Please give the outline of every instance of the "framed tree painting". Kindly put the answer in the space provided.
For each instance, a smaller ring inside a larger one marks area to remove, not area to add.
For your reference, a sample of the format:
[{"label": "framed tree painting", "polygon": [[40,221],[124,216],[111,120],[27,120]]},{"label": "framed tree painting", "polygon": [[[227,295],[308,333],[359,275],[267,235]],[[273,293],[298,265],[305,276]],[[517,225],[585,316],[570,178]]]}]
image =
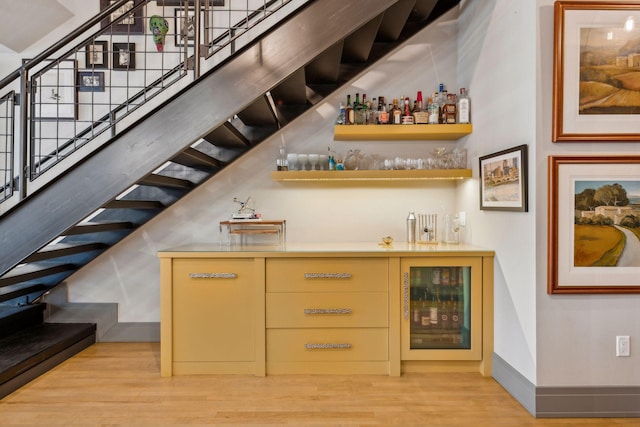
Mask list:
[{"label": "framed tree painting", "polygon": [[527,145],[518,146],[480,157],[479,161],[480,179],[480,210],[517,211],[524,212],[528,211],[528,168]]},{"label": "framed tree painting", "polygon": [[591,2],[577,1],[556,1],[554,5],[555,16],[553,77],[552,140],[556,142],[599,141],[640,141],[640,50],[637,43],[640,38],[640,2],[598,1]]},{"label": "framed tree painting", "polygon": [[548,293],[555,294],[596,293],[640,293],[640,155],[621,156],[549,156]]}]

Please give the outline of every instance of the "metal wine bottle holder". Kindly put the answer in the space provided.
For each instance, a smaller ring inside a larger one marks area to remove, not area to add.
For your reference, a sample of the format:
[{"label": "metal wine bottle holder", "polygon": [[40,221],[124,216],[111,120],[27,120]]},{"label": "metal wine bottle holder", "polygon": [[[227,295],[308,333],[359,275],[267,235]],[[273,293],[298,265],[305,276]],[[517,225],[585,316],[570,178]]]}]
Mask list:
[{"label": "metal wine bottle holder", "polygon": [[417,214],[418,230],[418,244],[437,244],[437,214]]}]

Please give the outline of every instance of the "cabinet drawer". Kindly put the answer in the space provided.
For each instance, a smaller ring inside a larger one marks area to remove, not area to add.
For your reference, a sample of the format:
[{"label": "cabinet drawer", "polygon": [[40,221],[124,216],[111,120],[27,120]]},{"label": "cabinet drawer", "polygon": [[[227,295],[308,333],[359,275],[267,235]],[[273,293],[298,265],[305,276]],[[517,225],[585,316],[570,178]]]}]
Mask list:
[{"label": "cabinet drawer", "polygon": [[369,292],[367,293],[267,293],[266,298],[266,322],[267,328],[280,328],[365,327],[388,327],[388,304],[386,292]]},{"label": "cabinet drawer", "polygon": [[339,328],[337,329],[267,329],[267,360],[277,362],[287,361],[292,362],[319,361],[388,361],[388,328]]},{"label": "cabinet drawer", "polygon": [[250,361],[255,359],[255,291],[257,275],[253,259],[239,259],[218,260],[204,259],[182,259],[174,260],[173,273],[172,305],[173,309],[173,356],[175,362],[232,361]]},{"label": "cabinet drawer", "polygon": [[269,259],[266,263],[266,284],[267,292],[350,292],[373,291],[386,291],[388,282],[388,259],[360,258],[288,258],[286,259]]}]

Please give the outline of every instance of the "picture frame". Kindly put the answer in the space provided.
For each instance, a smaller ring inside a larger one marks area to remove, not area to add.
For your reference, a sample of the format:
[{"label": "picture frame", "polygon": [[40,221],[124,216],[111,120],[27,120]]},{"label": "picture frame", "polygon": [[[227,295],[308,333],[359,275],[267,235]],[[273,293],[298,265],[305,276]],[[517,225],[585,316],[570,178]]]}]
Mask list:
[{"label": "picture frame", "polygon": [[185,9],[177,8],[174,10],[175,46],[182,46],[184,42],[184,35],[183,31],[185,24],[185,18],[186,18],[187,31],[186,35],[187,41],[187,47],[193,47],[195,42],[195,8],[188,8],[185,16]]},{"label": "picture frame", "polygon": [[[163,6],[168,7],[180,7],[184,6],[184,0],[157,0],[157,5],[161,7]],[[200,2],[203,7],[206,3],[208,1],[210,6],[224,6],[225,2],[222,0],[201,0]],[[195,2],[194,0],[188,0],[188,6],[194,6]]]},{"label": "picture frame", "polygon": [[45,72],[41,74],[37,74],[32,77],[32,85],[34,88],[34,92],[32,116],[38,120],[57,120],[62,121],[78,119],[77,88],[76,76],[77,70],[77,60],[62,60],[56,65],[48,64]]},{"label": "picture frame", "polygon": [[603,294],[640,293],[640,256],[628,249],[640,246],[640,155],[619,155],[615,156],[548,156],[549,175],[548,214],[548,268],[547,293],[552,294]]},{"label": "picture frame", "polygon": [[479,157],[480,180],[479,184],[480,198],[480,210],[528,212],[528,149],[526,144]]},{"label": "picture frame", "polygon": [[626,24],[634,22],[640,23],[640,3],[605,1],[586,2],[566,1],[556,1],[554,5],[554,40],[552,122],[552,142],[607,141],[640,141],[640,89],[635,84],[632,72],[638,65],[638,56],[633,52],[623,52],[623,46],[640,37],[640,29]]},{"label": "picture frame", "polygon": [[108,41],[94,41],[94,42],[87,44],[85,50],[85,68],[98,69],[103,69],[108,68]]},{"label": "picture frame", "polygon": [[135,43],[113,43],[112,56],[112,68],[115,70],[124,70],[126,71],[135,70]]},{"label": "picture frame", "polygon": [[[130,0],[123,6],[101,21],[101,28],[110,28],[109,33],[114,34],[120,34],[139,35],[144,34],[144,24],[143,11],[142,7],[135,8],[141,3],[141,0]],[[100,0],[100,11],[105,9],[118,0]],[[124,14],[128,16],[123,17]]]},{"label": "picture frame", "polygon": [[78,71],[78,92],[105,92],[105,72],[91,71]]}]

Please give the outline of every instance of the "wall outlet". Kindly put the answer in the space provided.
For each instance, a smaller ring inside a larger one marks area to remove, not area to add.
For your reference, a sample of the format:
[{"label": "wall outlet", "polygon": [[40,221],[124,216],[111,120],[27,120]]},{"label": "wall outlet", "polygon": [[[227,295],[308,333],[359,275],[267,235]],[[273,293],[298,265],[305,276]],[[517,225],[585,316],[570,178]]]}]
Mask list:
[{"label": "wall outlet", "polygon": [[466,226],[466,212],[459,212],[458,216],[459,218],[459,223],[462,227]]},{"label": "wall outlet", "polygon": [[630,356],[630,337],[628,336],[616,336],[616,356],[620,357],[621,356]]}]

